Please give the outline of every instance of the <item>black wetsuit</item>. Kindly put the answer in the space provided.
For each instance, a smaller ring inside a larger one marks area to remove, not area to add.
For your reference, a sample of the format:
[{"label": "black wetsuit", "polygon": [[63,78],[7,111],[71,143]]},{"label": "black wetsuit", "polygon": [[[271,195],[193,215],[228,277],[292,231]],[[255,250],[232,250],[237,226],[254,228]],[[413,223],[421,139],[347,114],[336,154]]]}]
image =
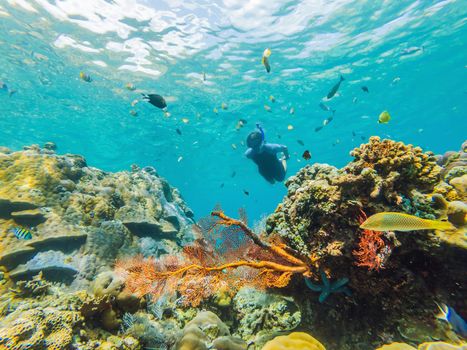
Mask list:
[{"label": "black wetsuit", "polygon": [[276,144],[271,144],[265,143],[258,149],[248,148],[245,154],[248,158],[253,160],[257,164],[259,173],[270,183],[275,183],[276,180],[280,182],[284,180],[286,172],[282,163],[277,157],[277,153],[282,152],[288,148],[282,145]]}]

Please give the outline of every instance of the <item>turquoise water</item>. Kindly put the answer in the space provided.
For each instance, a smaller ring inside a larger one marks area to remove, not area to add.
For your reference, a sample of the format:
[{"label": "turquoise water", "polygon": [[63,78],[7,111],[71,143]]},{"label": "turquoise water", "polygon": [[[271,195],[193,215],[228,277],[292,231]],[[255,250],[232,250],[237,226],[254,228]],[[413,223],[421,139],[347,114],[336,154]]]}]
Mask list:
[{"label": "turquoise water", "polygon": [[[242,143],[257,121],[265,127],[267,141],[288,145],[291,155],[287,175],[292,175],[306,163],[300,156],[306,148],[313,154],[310,162],[324,162],[343,167],[350,159],[349,151],[373,134],[419,145],[437,153],[458,148],[467,136],[467,53],[466,1],[242,1],[175,1],[99,0],[89,1],[1,0],[0,5],[0,80],[16,91],[12,96],[0,89],[0,145],[16,149],[35,143],[56,142],[60,153],[84,154],[89,165],[111,171],[128,170],[131,164],[152,165],[179,190],[198,217],[205,215],[218,202],[230,213],[243,205],[253,219],[272,211],[285,193],[283,184],[270,185],[258,175],[254,164],[242,155],[246,148]],[[166,98],[170,117],[151,105],[140,102],[133,108],[131,102],[141,97],[139,92],[162,94]],[[313,131],[330,115],[318,106],[322,101],[336,111],[334,120],[318,132]],[[271,48],[271,73],[267,74],[260,61],[264,48]],[[337,95],[329,101],[322,100],[339,78],[339,73],[345,77]],[[378,114],[387,109],[393,118],[388,124],[377,124]],[[94,79],[90,84],[79,78],[81,70]],[[238,131],[235,127],[240,118],[248,123]],[[125,90],[125,83],[135,84],[137,91]],[[404,54],[409,47],[420,48],[412,54]],[[264,109],[265,103],[272,108],[270,113]],[[227,110],[220,109],[223,102],[229,106]],[[360,90],[363,85],[368,87],[369,93]],[[139,114],[135,117],[129,114],[132,109]],[[273,104],[269,99],[270,94],[276,98]],[[288,113],[293,106],[295,114]]]}]

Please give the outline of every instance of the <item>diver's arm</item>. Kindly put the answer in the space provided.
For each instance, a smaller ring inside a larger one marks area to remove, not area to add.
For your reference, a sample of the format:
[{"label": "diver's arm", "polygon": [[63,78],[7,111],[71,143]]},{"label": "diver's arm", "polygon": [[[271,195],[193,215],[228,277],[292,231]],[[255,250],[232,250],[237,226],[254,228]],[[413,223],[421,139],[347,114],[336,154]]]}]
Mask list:
[{"label": "diver's arm", "polygon": [[252,152],[252,148],[248,148],[245,152],[244,154],[247,158],[251,158]]},{"label": "diver's arm", "polygon": [[263,148],[267,150],[270,153],[276,154],[281,152],[284,153],[285,158],[288,159],[289,159],[289,154],[287,146],[279,144],[273,144],[267,143],[263,145]]},{"label": "diver's arm", "polygon": [[283,145],[282,146],[282,151],[284,154],[284,156],[286,160],[290,158],[290,157],[287,146]]}]

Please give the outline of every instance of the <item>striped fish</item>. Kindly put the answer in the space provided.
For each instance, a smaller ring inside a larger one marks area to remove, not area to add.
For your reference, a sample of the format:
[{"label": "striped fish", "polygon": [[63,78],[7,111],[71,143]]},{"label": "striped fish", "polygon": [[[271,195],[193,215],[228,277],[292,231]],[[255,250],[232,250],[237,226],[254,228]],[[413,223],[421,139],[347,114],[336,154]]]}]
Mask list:
[{"label": "striped fish", "polygon": [[16,227],[12,228],[12,231],[17,238],[19,239],[26,240],[30,240],[32,239],[32,235],[30,231],[26,229],[19,227]]}]

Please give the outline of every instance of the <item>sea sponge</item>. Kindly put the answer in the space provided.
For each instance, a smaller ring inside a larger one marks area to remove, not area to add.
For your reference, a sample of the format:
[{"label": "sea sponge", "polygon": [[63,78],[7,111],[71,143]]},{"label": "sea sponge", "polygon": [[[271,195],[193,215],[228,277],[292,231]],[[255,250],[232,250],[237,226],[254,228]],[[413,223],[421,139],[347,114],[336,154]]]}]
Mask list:
[{"label": "sea sponge", "polygon": [[91,292],[97,297],[102,297],[106,295],[111,295],[109,296],[117,297],[122,290],[124,286],[124,282],[122,278],[118,276],[112,271],[106,271],[97,275],[91,287]]},{"label": "sea sponge", "polygon": [[319,341],[308,334],[303,332],[294,332],[286,336],[278,336],[266,343],[262,350],[326,350],[325,348]]},{"label": "sea sponge", "polygon": [[400,343],[396,342],[386,345],[385,345],[375,350],[415,350],[417,349],[405,343]]},{"label": "sea sponge", "polygon": [[[209,311],[200,311],[194,319],[187,323],[183,331],[183,336],[177,343],[175,349],[178,350],[207,350],[209,345],[218,337],[231,336],[228,327],[221,321],[217,315]],[[230,349],[234,350],[234,348]]]},{"label": "sea sponge", "polygon": [[459,345],[447,344],[449,343],[441,342],[427,342],[429,343],[424,343],[420,345],[419,344],[418,350],[467,350],[467,343],[463,343]]}]

